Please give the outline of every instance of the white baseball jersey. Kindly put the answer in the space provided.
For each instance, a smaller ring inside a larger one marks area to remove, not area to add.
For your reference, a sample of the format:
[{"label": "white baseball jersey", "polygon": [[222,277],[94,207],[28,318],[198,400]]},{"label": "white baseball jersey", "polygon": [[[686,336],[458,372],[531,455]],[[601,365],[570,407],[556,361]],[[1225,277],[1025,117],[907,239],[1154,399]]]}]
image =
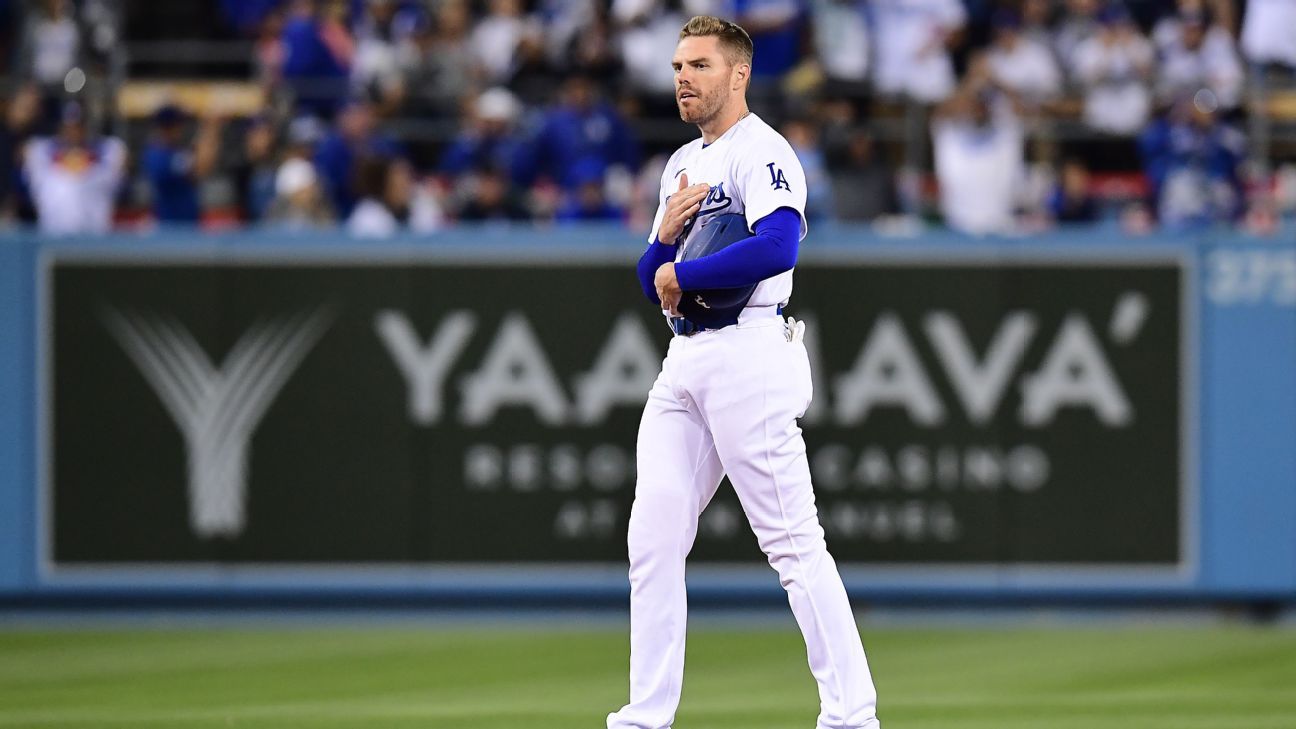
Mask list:
[{"label": "white baseball jersey", "polygon": [[[744,213],[749,231],[757,221],[782,207],[794,209],[801,218],[800,236],[803,240],[808,230],[804,213],[807,196],[806,181],[802,167],[789,143],[777,132],[755,114],[748,114],[711,144],[703,144],[701,137],[681,147],[669,160],[662,175],[657,213],[648,241],[655,240],[665,210],[667,198],[679,189],[679,174],[686,173],[690,185],[706,182],[711,188],[694,220],[685,229],[682,242],[677,244],[677,261],[683,255],[696,224],[706,217],[717,214]],[[790,270],[759,282],[747,307],[765,307],[786,304],[792,292],[793,272]]]}]

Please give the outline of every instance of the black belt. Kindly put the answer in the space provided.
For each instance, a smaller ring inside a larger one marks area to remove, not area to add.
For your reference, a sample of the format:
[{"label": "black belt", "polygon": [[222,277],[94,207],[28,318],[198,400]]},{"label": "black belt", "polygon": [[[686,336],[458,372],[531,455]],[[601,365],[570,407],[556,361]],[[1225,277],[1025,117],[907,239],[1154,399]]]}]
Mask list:
[{"label": "black belt", "polygon": [[[672,329],[676,335],[691,336],[700,332],[704,331],[721,329],[738,323],[738,316],[734,315],[731,319],[725,319],[706,325],[700,324],[683,317],[672,317],[669,321]],[[783,305],[778,305],[775,312],[781,316],[783,311]]]},{"label": "black belt", "polygon": [[692,321],[683,317],[674,317],[670,319],[670,325],[675,334],[683,336],[691,336],[703,331],[714,330],[720,329],[737,323],[736,317],[730,322],[724,322],[717,325],[705,326]]}]

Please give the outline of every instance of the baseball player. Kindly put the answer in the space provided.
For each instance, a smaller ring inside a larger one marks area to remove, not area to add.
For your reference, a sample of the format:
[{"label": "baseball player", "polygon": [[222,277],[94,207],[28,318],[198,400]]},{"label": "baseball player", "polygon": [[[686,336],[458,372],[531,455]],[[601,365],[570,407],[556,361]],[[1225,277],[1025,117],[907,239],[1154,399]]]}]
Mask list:
[{"label": "baseball player", "polygon": [[[628,533],[631,591],[630,702],[607,718],[607,729],[667,729],[673,725],[683,678],[686,619],[685,561],[694,541],[699,517],[727,473],[761,547],[784,587],[807,645],[809,664],[822,700],[817,729],[877,729],[875,689],[847,596],[817,516],[805,447],[797,421],[811,400],[810,368],[799,324],[782,318],[782,307],[789,299],[798,243],[805,235],[806,177],[788,142],[746,107],[745,94],[751,74],[753,43],[743,28],[719,18],[699,16],[684,25],[673,59],[677,103],[683,121],[698,125],[702,135],[673,154],[662,176],[659,205],[648,248],[637,267],[646,296],[666,312],[675,334],[644,411],[637,441],[638,478]],[[680,315],[681,297],[694,291],[752,286],[755,291],[730,320],[703,326]],[[684,253],[708,216],[743,212],[751,235],[710,255],[686,261]]]}]

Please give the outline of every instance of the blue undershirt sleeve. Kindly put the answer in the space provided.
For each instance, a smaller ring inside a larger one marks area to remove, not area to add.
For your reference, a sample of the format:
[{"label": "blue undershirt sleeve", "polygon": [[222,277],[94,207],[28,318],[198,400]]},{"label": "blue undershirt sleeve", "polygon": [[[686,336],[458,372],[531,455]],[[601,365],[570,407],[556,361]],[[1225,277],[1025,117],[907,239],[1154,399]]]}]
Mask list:
[{"label": "blue undershirt sleeve", "polygon": [[795,266],[801,229],[801,215],[792,208],[782,207],[757,221],[753,227],[755,234],[712,254],[697,259],[676,264],[675,273],[681,289],[691,291],[718,288],[735,288],[748,286],[791,269]]},{"label": "blue undershirt sleeve", "polygon": [[676,246],[663,244],[655,238],[638,261],[637,273],[645,296],[654,304],[660,305],[660,300],[657,295],[654,281],[656,272],[661,265],[674,260],[676,253]]}]

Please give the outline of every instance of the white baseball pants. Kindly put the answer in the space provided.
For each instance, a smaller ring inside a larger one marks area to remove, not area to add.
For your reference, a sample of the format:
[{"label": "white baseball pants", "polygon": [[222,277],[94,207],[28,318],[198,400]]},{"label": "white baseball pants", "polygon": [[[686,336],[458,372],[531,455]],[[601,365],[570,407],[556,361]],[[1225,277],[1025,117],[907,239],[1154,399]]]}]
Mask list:
[{"label": "white baseball pants", "polygon": [[685,560],[694,542],[700,516],[727,473],[760,545],[779,578],[806,643],[810,669],[818,685],[821,707],[816,729],[876,729],[876,691],[847,596],[818,519],[804,442],[797,421],[809,404],[812,392],[808,359],[803,343],[788,341],[782,319],[771,316],[688,337],[674,336],[642,416],[637,445],[638,478],[628,533],[631,592],[630,703],[607,718],[607,729],[670,729],[680,699],[684,665],[686,626]]}]

